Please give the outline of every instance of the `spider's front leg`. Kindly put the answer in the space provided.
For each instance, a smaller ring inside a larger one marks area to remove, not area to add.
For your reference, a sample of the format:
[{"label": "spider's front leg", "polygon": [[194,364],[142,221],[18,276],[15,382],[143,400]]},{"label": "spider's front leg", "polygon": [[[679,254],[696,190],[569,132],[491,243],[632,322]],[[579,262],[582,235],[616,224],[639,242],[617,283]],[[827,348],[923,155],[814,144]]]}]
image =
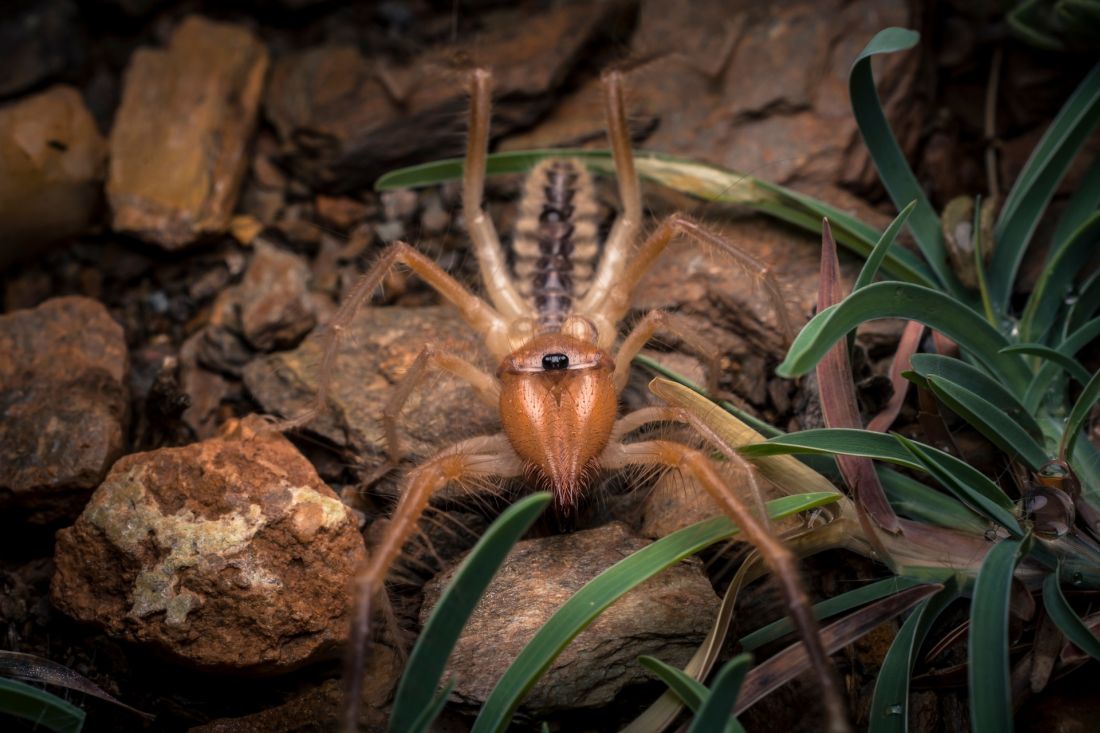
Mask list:
[{"label": "spider's front leg", "polygon": [[449,484],[471,479],[488,477],[509,478],[522,474],[523,464],[503,434],[472,438],[456,444],[409,472],[400,498],[383,536],[354,580],[352,622],[347,648],[344,692],[345,696],[341,730],[345,733],[356,733],[358,724],[365,667],[364,656],[369,636],[373,602],[383,590],[385,578],[408,540],[413,534],[431,496]]},{"label": "spider's front leg", "polygon": [[[688,446],[668,440],[648,440],[629,444],[614,441],[601,454],[599,461],[604,468],[615,470],[631,466],[658,466],[681,471],[698,482],[740,529],[747,541],[755,547],[778,581],[790,615],[800,635],[820,684],[831,731],[838,733],[849,731],[846,709],[840,686],[821,641],[819,627],[799,574],[796,556],[752,513],[729,487],[706,455]],[[689,423],[697,422],[681,412],[653,412],[652,416],[658,419],[679,419],[686,416]],[[643,421],[635,419],[629,424],[633,429]],[[619,422],[626,423],[633,416],[628,416]],[[617,433],[626,432],[618,428]]]}]

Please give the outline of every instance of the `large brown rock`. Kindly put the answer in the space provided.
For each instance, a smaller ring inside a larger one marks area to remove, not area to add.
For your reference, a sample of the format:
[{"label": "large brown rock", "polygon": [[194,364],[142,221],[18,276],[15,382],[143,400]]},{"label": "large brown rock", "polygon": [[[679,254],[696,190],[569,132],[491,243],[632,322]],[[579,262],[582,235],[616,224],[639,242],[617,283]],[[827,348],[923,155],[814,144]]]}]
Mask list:
[{"label": "large brown rock", "polygon": [[[670,568],[624,596],[605,611],[565,649],[525,699],[522,708],[535,715],[555,710],[604,707],[627,685],[653,679],[635,659],[647,653],[679,667],[686,664],[712,624],[720,602],[697,561],[688,561]],[[650,543],[633,535],[622,523],[613,523],[592,530],[518,542],[494,578],[458,640],[445,673],[457,682],[452,697],[473,706],[483,703],[507,667],[553,613],[591,579],[610,566]],[[422,618],[424,622],[454,573],[454,567],[426,585]]]},{"label": "large brown rock", "polygon": [[402,68],[390,68],[361,54],[356,46],[326,45],[288,56],[276,62],[265,101],[265,113],[275,126],[298,174],[313,182],[344,191],[371,184],[376,176],[401,161],[428,160],[459,152],[464,139],[464,114],[468,106],[463,72],[454,70],[454,59],[466,59],[494,70],[494,131],[504,131],[531,124],[549,106],[551,95],[596,36],[615,26],[623,4],[609,3],[558,4],[535,18],[518,9],[489,15],[475,42],[437,47]]},{"label": "large brown rock", "polygon": [[255,673],[279,673],[332,654],[347,635],[351,576],[366,554],[354,517],[318,477],[312,466],[282,435],[269,431],[262,420],[252,417],[228,425],[222,436],[192,445],[130,455],[117,462],[74,526],[58,533],[51,598],[56,606],[78,620],[96,624],[112,636],[150,645],[164,654],[203,669]]},{"label": "large brown rock", "polygon": [[248,165],[247,147],[256,122],[269,55],[261,42],[246,28],[190,16],[172,34],[167,49],[140,49],[134,53],[126,73],[122,99],[111,134],[111,159],[108,187],[113,229],[130,232],[170,249],[177,249],[204,235],[226,230]]},{"label": "large brown rock", "polygon": [[106,162],[107,147],[78,91],[72,87],[60,85],[0,108],[0,208],[0,267],[35,252],[33,245],[51,242],[78,233],[88,226],[95,212]]},{"label": "large brown rock", "polygon": [[[439,306],[420,308],[362,308],[345,331],[331,377],[328,408],[307,427],[337,445],[350,448],[368,468],[378,465],[385,455],[382,412],[396,385],[425,345],[432,344],[441,352],[458,354],[491,370],[478,337],[451,307]],[[495,411],[482,403],[471,386],[447,373],[430,374],[411,395],[399,418],[399,436],[408,459],[417,462],[463,438],[500,431]],[[316,389],[324,342],[324,332],[312,333],[296,350],[254,360],[244,370],[245,386],[267,412],[292,418],[308,407]]]},{"label": "large brown rock", "polygon": [[99,302],[81,296],[51,299],[38,307],[0,316],[0,509],[7,512],[14,510],[31,522],[48,522],[78,513],[89,492],[101,481],[111,464],[124,449],[129,403],[127,384],[128,353],[122,328]]}]

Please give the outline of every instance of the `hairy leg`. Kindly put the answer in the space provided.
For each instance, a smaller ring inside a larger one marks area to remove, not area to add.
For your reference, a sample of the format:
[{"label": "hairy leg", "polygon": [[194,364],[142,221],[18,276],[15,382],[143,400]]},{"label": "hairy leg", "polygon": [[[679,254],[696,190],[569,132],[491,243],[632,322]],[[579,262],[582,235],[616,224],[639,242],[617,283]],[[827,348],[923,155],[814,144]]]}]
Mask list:
[{"label": "hairy leg", "polygon": [[392,466],[397,466],[403,454],[397,431],[397,420],[401,411],[414,390],[430,369],[437,369],[451,373],[467,382],[476,390],[479,397],[484,403],[494,408],[499,408],[500,386],[498,380],[462,358],[448,354],[440,353],[430,344],[421,351],[396,386],[383,411],[383,418],[388,460]]},{"label": "hairy leg", "polygon": [[685,445],[666,440],[653,440],[627,444],[610,444],[599,459],[604,468],[617,469],[632,465],[657,465],[679,470],[699,482],[740,529],[745,539],[757,549],[778,581],[790,615],[802,639],[821,687],[829,722],[829,731],[850,731],[845,706],[837,678],[822,644],[819,627],[799,576],[796,557],[739,499],[704,454]]},{"label": "hairy leg", "polygon": [[513,477],[522,473],[522,463],[503,435],[480,437],[461,442],[447,449],[409,473],[403,491],[384,535],[354,580],[352,618],[346,660],[343,720],[341,730],[345,733],[355,733],[361,704],[361,690],[364,679],[364,654],[369,634],[373,603],[378,593],[382,591],[386,576],[407,541],[417,529],[417,524],[432,494],[452,482],[488,476]]},{"label": "hairy leg", "polygon": [[470,72],[470,116],[463,181],[463,208],[466,225],[477,256],[484,284],[495,307],[510,320],[534,315],[532,308],[514,287],[501,247],[497,233],[482,204],[490,130],[491,74],[488,70],[479,68]]},{"label": "hairy leg", "polygon": [[[640,186],[634,163],[631,140],[625,112],[622,74],[618,71],[610,71],[603,75],[605,110],[609,140],[614,160],[622,210],[616,219],[605,243],[598,268],[583,303],[590,303],[591,293],[606,291],[618,278],[627,265],[642,222],[642,206]],[[601,344],[607,349],[617,336],[615,329],[617,321],[596,324],[600,332]],[[581,310],[590,310],[582,305]]]},{"label": "hairy leg", "polygon": [[633,328],[621,344],[615,356],[614,380],[616,392],[621,392],[628,381],[631,364],[633,359],[658,330],[674,335],[686,343],[690,349],[703,359],[706,376],[706,387],[711,396],[717,396],[718,385],[720,354],[717,349],[684,318],[675,314],[655,310],[648,313]]},{"label": "hairy leg", "polygon": [[602,337],[609,324],[614,325],[620,321],[629,308],[630,298],[637,284],[676,235],[685,235],[716,248],[731,257],[733,261],[762,286],[776,314],[780,326],[788,343],[792,337],[792,330],[786,306],[777,281],[769,267],[753,256],[745,252],[728,239],[700,225],[681,214],[675,214],[665,218],[636,251],[618,276],[591,288],[578,308],[579,313],[591,319],[600,331]]},{"label": "hairy leg", "polygon": [[501,359],[510,352],[507,323],[492,307],[470,292],[429,258],[402,242],[396,242],[385,249],[375,264],[356,282],[327,326],[317,388],[311,406],[298,416],[276,423],[276,429],[284,431],[308,424],[325,408],[332,371],[339,348],[342,335],[363,303],[368,300],[390,269],[398,263],[404,264],[417,274],[459,310],[465,321],[485,339],[486,344],[495,357]]}]

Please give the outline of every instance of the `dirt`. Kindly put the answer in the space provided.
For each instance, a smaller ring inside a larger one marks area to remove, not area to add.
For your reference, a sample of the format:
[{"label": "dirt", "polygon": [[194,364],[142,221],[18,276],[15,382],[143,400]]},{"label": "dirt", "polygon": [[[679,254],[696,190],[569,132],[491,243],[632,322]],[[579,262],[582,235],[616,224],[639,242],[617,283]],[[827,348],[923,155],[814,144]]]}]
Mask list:
[{"label": "dirt", "polygon": [[[251,469],[229,457],[225,432],[253,413],[292,414],[304,404],[318,369],[320,327],[386,242],[409,240],[462,282],[478,287],[455,184],[380,194],[370,188],[377,175],[395,167],[462,153],[465,123],[461,68],[475,61],[497,70],[493,143],[498,150],[562,144],[604,147],[598,73],[616,63],[624,69],[635,144],[741,169],[824,199],[880,227],[892,217],[847,108],[846,73],[852,58],[882,26],[905,25],[923,30],[922,46],[876,67],[888,113],[935,204],[986,188],[981,101],[993,47],[1005,51],[998,134],[1002,180],[1010,180],[1086,66],[1032,51],[1006,38],[997,22],[925,3],[706,2],[673,12],[660,2],[546,3],[332,2],[227,3],[109,0],[91,4],[17,2],[0,24],[11,72],[0,83],[0,164],[20,174],[0,180],[0,459],[0,648],[39,655],[67,665],[134,707],[157,715],[151,723],[92,697],[57,691],[88,711],[87,731],[295,731],[332,729],[339,706],[339,643],[351,561],[381,532],[401,472],[378,475],[384,454],[379,417],[393,384],[429,338],[482,361],[486,354],[433,292],[403,271],[393,272],[353,327],[334,392],[336,409],[288,443],[254,449]],[[771,374],[785,347],[767,298],[744,274],[686,243],[672,248],[641,286],[631,319],[653,307],[674,308],[722,352],[722,386],[763,419],[782,427],[807,421],[806,396]],[[382,730],[407,637],[419,624],[423,583],[462,555],[503,503],[495,491],[467,500],[450,494],[400,570],[394,587],[397,630],[371,653],[363,727]],[[251,527],[249,551],[279,570],[243,585],[239,543],[218,563],[178,569],[173,604],[136,613],[128,586],[172,557],[169,539],[108,543],[95,507],[112,502],[147,508],[141,517],[164,530],[166,514]],[[646,210],[657,215],[685,208],[773,267],[796,327],[809,318],[816,298],[817,242],[769,219],[646,188]],[[459,437],[494,430],[496,418],[462,385],[443,379],[408,404],[400,419],[409,465]],[[556,709],[546,718],[559,730],[615,730],[660,692],[653,683],[617,689],[593,713]],[[874,676],[894,627],[888,626],[837,659],[861,728]],[[767,699],[744,717],[747,726],[811,730],[813,687],[803,679]],[[850,555],[832,553],[806,562],[813,595],[821,598],[886,572]],[[578,530],[623,520],[639,531],[646,493],[612,481],[578,523]],[[324,516],[258,497],[289,474],[327,506],[339,497],[348,507],[341,533],[327,538]],[[966,728],[965,694],[950,686],[913,697],[922,731]],[[895,323],[862,334],[868,405],[882,402],[881,381],[899,331]],[[487,208],[507,242],[521,181],[509,175],[489,181]],[[746,632],[781,615],[775,591],[764,584],[739,608],[737,627]],[[684,373],[699,374],[699,362],[682,344],[666,339],[646,353]],[[122,478],[143,465],[174,493],[137,501]],[[647,403],[649,374],[638,368],[623,398],[629,408]],[[596,183],[604,232],[618,209],[613,182]],[[708,557],[710,585],[724,590],[728,559]],[[466,710],[451,709],[440,725],[468,729]],[[645,516],[646,534],[680,522]],[[245,616],[249,633],[215,633]],[[275,576],[296,598],[269,596]],[[1039,707],[1027,719],[1048,721],[1049,707]],[[249,526],[250,504],[266,519]],[[254,484],[225,477],[244,469]],[[325,569],[302,572],[303,557]],[[318,547],[342,557],[327,564]]]}]

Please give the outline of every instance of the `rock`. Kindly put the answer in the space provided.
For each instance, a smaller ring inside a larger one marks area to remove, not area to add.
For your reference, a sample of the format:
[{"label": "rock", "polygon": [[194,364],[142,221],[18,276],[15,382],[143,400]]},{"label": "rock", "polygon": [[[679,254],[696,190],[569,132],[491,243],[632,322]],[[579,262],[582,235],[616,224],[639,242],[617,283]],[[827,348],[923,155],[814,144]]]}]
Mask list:
[{"label": "rock", "polygon": [[[383,408],[392,395],[394,387],[425,345],[434,344],[440,351],[460,355],[492,371],[478,339],[451,307],[438,306],[421,308],[362,308],[345,332],[332,376],[329,397],[330,408],[308,425],[308,429],[339,446],[351,448],[369,469],[380,464],[385,454],[382,420]],[[482,404],[471,387],[449,374],[433,373],[413,391],[399,419],[399,435],[409,461],[420,461],[462,438],[499,432],[500,428],[494,410]],[[295,351],[279,353],[252,361],[244,369],[244,384],[266,412],[291,417],[306,409],[314,393],[323,350],[324,332],[314,332]]]},{"label": "rock", "polygon": [[[627,73],[627,106],[636,136],[654,129],[644,142],[645,149],[681,155],[743,171],[782,185],[820,184],[869,186],[877,179],[852,118],[846,79],[853,59],[876,32],[887,26],[910,26],[915,22],[905,5],[882,0],[812,2],[804,0],[759,6],[740,14],[731,14],[729,2],[714,0],[676,5],[650,0],[642,2],[631,46],[633,57],[655,59]],[[605,121],[596,80],[582,86],[535,128],[503,143],[502,150],[589,143],[606,147]],[[876,80],[904,150],[915,151],[923,115],[914,111],[918,52],[883,57],[876,66]]]},{"label": "rock", "polygon": [[0,48],[4,49],[4,73],[0,79],[0,98],[29,89],[39,83],[58,76],[78,63],[84,55],[84,40],[79,30],[79,16],[76,4],[68,0],[18,0],[5,4],[5,12],[0,21]]},{"label": "rock", "polygon": [[[221,719],[190,729],[189,733],[327,733],[338,728],[343,701],[343,688],[338,680],[327,680],[295,697],[282,705],[242,717]],[[387,730],[388,717],[382,709],[391,697],[401,673],[401,664],[396,653],[387,647],[375,643],[366,658],[367,666],[363,691],[363,702],[358,729],[362,733],[382,733]]]},{"label": "rock", "polygon": [[721,514],[721,510],[707,492],[694,481],[673,472],[667,472],[659,478],[649,491],[643,503],[643,521],[638,534],[653,539],[658,539],[692,524]]},{"label": "rock", "polygon": [[55,241],[78,233],[87,227],[95,213],[107,155],[106,144],[76,89],[61,85],[0,108],[0,183],[0,268],[17,259],[36,252],[34,245]]},{"label": "rock", "polygon": [[259,240],[256,245],[254,255],[237,290],[239,294],[241,333],[256,350],[265,351],[293,346],[315,325],[316,321],[308,289],[310,269],[302,258]]},{"label": "rock", "polygon": [[167,249],[178,249],[203,236],[227,229],[249,161],[246,149],[256,122],[268,58],[264,45],[246,28],[189,16],[172,33],[167,49],[140,49],[135,52],[127,69],[122,99],[111,134],[111,160],[107,191],[112,210],[112,228],[136,234]]},{"label": "rock", "polygon": [[366,556],[353,516],[316,474],[310,463],[281,435],[267,430],[263,420],[252,417],[230,423],[220,437],[187,446],[130,455],[117,462],[74,526],[58,533],[51,597],[55,606],[80,621],[95,624],[113,637],[149,645],[159,652],[203,670],[263,674],[284,672],[332,654],[347,636],[350,578]]},{"label": "rock", "polygon": [[[723,380],[730,380],[733,390],[756,405],[766,400],[766,380],[772,364],[780,361],[788,348],[776,312],[764,289],[725,255],[695,241],[681,240],[671,244],[638,285],[632,304],[638,316],[654,308],[676,310],[723,355]],[[819,245],[811,238],[792,234],[789,229],[778,227],[759,217],[703,223],[769,267],[777,279],[791,325],[796,332],[808,319],[816,301],[820,254]],[[854,278],[859,269],[844,257],[845,276]],[[678,340],[671,334],[661,334],[662,342],[676,344]]]},{"label": "rock", "polygon": [[315,203],[317,214],[324,221],[341,230],[348,230],[365,219],[368,213],[368,207],[361,202],[351,198],[320,195],[316,198]]},{"label": "rock", "polygon": [[461,152],[467,100],[461,72],[449,71],[455,58],[466,58],[493,69],[495,76],[494,130],[501,132],[530,124],[548,107],[555,89],[599,34],[612,35],[622,13],[617,3],[555,5],[536,18],[515,9],[490,16],[475,43],[443,46],[422,54],[407,67],[393,70],[363,56],[356,47],[345,45],[321,46],[277,60],[264,103],[266,114],[278,131],[296,173],[311,183],[345,191],[365,187],[387,169],[404,162],[431,160]]},{"label": "rock", "polygon": [[76,514],[91,491],[124,449],[128,420],[129,397],[126,382],[128,355],[123,329],[100,303],[83,297],[65,297],[48,300],[37,308],[0,315],[0,437],[0,508],[7,512],[17,512],[30,522],[45,523]]},{"label": "rock", "polygon": [[204,334],[200,332],[189,338],[180,348],[180,366],[182,389],[191,402],[181,417],[197,438],[202,439],[212,438],[217,432],[220,418],[219,410],[224,399],[233,393],[234,384],[218,373],[204,368],[199,364],[198,356]]},{"label": "rock", "polygon": [[[720,603],[698,561],[690,560],[670,568],[617,601],[565,649],[523,702],[524,709],[536,716],[558,709],[597,708],[607,705],[625,686],[653,679],[635,659],[645,653],[677,666],[684,666],[708,631]],[[444,677],[453,677],[457,682],[452,698],[474,706],[483,703],[509,664],[548,618],[588,581],[613,564],[650,543],[631,534],[625,525],[616,522],[592,530],[519,542],[511,552],[464,629],[451,656]],[[421,621],[425,621],[453,574],[454,567],[426,585]]]}]

